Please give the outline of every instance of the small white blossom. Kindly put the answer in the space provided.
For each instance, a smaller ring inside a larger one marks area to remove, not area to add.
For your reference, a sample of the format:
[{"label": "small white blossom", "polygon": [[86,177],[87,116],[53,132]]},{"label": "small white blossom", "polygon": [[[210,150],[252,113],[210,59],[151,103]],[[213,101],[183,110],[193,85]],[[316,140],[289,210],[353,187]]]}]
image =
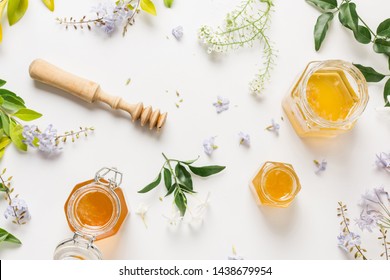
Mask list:
[{"label": "small white blossom", "polygon": [[145,226],[146,228],[147,226],[146,219],[146,215],[149,209],[149,207],[142,203],[138,206],[138,207],[135,213],[141,218]]},{"label": "small white blossom", "polygon": [[328,163],[327,161],[323,159],[321,162],[320,162],[316,160],[314,160],[314,164],[316,165],[317,169],[315,172],[317,174],[318,174],[326,170]]},{"label": "small white blossom", "polygon": [[390,153],[385,153],[383,152],[378,155],[377,154],[377,158],[376,163],[378,167],[383,169],[388,172],[390,172]]},{"label": "small white blossom", "polygon": [[192,219],[191,223],[202,223],[205,215],[206,215],[208,207],[209,207],[210,199],[209,201],[210,195],[210,193],[208,193],[204,202],[200,203],[191,213],[192,217]]},{"label": "small white blossom", "polygon": [[280,125],[274,121],[274,119],[271,120],[271,125],[270,125],[266,128],[268,131],[272,131],[273,132],[277,135],[279,135],[279,133]]},{"label": "small white blossom", "polygon": [[168,224],[172,226],[176,226],[182,222],[183,218],[178,210],[173,210],[173,211],[172,215],[168,217],[168,216],[163,215],[163,217],[167,220]]},{"label": "small white blossom", "polygon": [[217,102],[214,102],[213,105],[214,106],[216,107],[216,111],[218,114],[229,109],[229,105],[230,103],[229,99],[219,96],[217,98]]}]

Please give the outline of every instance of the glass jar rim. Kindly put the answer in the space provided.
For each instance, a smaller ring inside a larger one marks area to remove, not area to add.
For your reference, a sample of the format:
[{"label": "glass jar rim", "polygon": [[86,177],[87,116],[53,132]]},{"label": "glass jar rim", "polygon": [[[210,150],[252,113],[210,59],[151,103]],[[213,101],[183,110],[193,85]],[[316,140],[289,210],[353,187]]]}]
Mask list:
[{"label": "glass jar rim", "polygon": [[[68,216],[68,220],[73,227],[77,233],[84,235],[89,235],[95,237],[103,234],[110,231],[115,226],[119,219],[121,208],[120,200],[117,194],[108,186],[102,185],[97,182],[93,182],[80,188],[73,193],[69,200],[66,212]],[[75,211],[77,204],[82,197],[86,194],[97,191],[104,193],[110,200],[112,204],[113,208],[112,214],[108,222],[101,226],[88,226],[81,224]]]},{"label": "glass jar rim", "polygon": [[[299,92],[301,92],[302,96],[300,100],[303,108],[309,116],[311,120],[321,127],[342,127],[354,123],[361,115],[365,109],[367,105],[369,99],[368,90],[368,86],[366,80],[364,76],[358,68],[351,63],[346,61],[340,60],[327,60],[323,61],[313,61],[309,63],[304,72],[304,76],[299,86]],[[343,120],[333,121],[325,119],[317,115],[308,103],[307,98],[307,85],[310,78],[313,74],[322,69],[329,67],[339,69],[345,71],[355,79],[358,89],[359,100],[358,101],[359,106],[355,105],[354,112],[345,119]]]},{"label": "glass jar rim", "polygon": [[[292,166],[289,164],[284,163],[280,162],[272,162],[268,161],[264,163],[264,168],[261,181],[260,187],[264,196],[270,201],[275,202],[285,202],[292,201],[295,197],[299,191],[299,180]],[[280,170],[286,173],[291,177],[293,182],[292,181],[293,186],[291,192],[283,199],[276,199],[268,194],[265,190],[265,182],[267,177],[271,171],[275,171],[276,170]],[[280,166],[282,165],[283,167]]]}]

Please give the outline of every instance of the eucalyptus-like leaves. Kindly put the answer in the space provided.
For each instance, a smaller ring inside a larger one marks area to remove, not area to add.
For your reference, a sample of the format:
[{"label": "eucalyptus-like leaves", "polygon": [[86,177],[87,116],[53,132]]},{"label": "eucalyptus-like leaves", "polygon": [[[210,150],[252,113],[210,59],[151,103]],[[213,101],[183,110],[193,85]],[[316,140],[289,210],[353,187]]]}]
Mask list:
[{"label": "eucalyptus-like leaves", "polygon": [[20,240],[16,237],[7,231],[1,228],[0,229],[0,243],[5,242],[7,242],[17,244],[22,244]]},{"label": "eucalyptus-like leaves", "polygon": [[146,193],[156,188],[161,183],[162,177],[164,180],[164,184],[167,192],[165,196],[168,196],[174,193],[174,202],[180,212],[181,216],[185,215],[187,207],[187,199],[186,195],[195,193],[193,186],[192,174],[202,177],[207,177],[218,173],[225,169],[225,166],[219,166],[215,165],[211,166],[204,166],[198,167],[193,165],[198,159],[186,161],[177,160],[168,158],[163,154],[165,161],[159,173],[152,182],[138,192],[141,193]]},{"label": "eucalyptus-like leaves", "polygon": [[[316,52],[320,49],[323,42],[327,34],[330,24],[334,18],[334,14],[338,13],[338,17],[341,24],[348,29],[352,31],[354,36],[357,41],[363,44],[373,43],[373,50],[377,53],[385,55],[388,61],[388,66],[390,70],[390,18],[381,22],[377,28],[376,32],[371,29],[359,15],[356,8],[356,4],[349,0],[341,0],[340,6],[336,0],[305,0],[321,11],[321,15],[318,18],[314,28],[314,40]],[[390,74],[387,75],[379,73],[372,68],[358,64],[354,64],[363,74],[368,82],[379,82],[387,76],[390,76]],[[383,94],[386,107],[390,107],[390,78],[385,85]]]}]

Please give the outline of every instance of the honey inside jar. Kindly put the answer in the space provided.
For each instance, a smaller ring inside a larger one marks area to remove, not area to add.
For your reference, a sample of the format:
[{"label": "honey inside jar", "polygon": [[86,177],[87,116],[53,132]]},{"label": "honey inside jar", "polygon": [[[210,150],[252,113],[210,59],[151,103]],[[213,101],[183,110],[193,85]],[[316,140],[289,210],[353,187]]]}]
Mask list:
[{"label": "honey inside jar", "polygon": [[255,175],[252,180],[250,186],[259,203],[259,204],[277,207],[288,207],[292,202],[300,190],[301,186],[298,178],[291,164],[276,162],[266,162]]},{"label": "honey inside jar", "polygon": [[108,223],[113,215],[114,207],[112,199],[104,193],[100,191],[92,191],[84,195],[79,199],[78,204],[76,211],[76,215],[80,221],[83,225],[96,227],[103,226]]},{"label": "honey inside jar", "polygon": [[345,119],[358,100],[356,93],[352,88],[344,72],[339,70],[321,70],[323,71],[318,71],[313,74],[308,81],[306,89],[306,96],[308,103],[313,111],[322,118],[329,121],[337,121]]}]

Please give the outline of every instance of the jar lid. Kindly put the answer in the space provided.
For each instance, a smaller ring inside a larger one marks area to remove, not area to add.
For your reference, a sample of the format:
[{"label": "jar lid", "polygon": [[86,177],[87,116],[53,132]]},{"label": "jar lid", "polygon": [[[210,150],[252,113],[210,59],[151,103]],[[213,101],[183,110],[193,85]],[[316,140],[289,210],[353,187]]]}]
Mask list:
[{"label": "jar lid", "polygon": [[93,244],[93,239],[88,239],[85,237],[75,234],[73,238],[70,238],[62,241],[55,249],[53,259],[56,260],[102,260],[102,254],[98,248]]}]

